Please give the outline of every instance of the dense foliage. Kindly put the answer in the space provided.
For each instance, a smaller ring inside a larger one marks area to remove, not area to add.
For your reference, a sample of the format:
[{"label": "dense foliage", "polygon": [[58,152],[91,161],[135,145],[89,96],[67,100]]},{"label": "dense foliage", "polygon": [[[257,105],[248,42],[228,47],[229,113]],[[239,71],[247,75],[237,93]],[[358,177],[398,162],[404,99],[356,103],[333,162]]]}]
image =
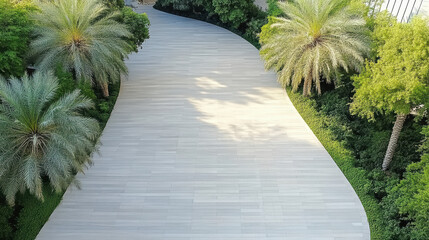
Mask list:
[{"label": "dense foliage", "polygon": [[108,83],[118,81],[122,73],[126,73],[127,69],[123,60],[133,47],[123,38],[131,38],[132,34],[127,30],[127,26],[117,22],[116,18],[120,15],[120,11],[112,11],[106,15],[107,7],[97,0],[57,0],[52,2],[44,2],[38,3],[41,11],[33,15],[36,24],[35,31],[36,39],[31,42],[31,54],[34,58],[39,71],[46,71],[53,70],[59,63],[66,70],[72,72],[75,76],[77,80],[83,79],[90,82],[96,83],[103,91],[105,97],[109,96]]},{"label": "dense foliage", "polygon": [[407,168],[407,172],[405,174],[405,178],[401,180],[400,184],[391,189],[389,193],[392,196],[398,196],[395,202],[399,209],[399,213],[403,215],[403,219],[408,222],[408,226],[410,229],[410,239],[429,239],[429,162],[429,128],[427,125],[422,132],[425,136],[424,142],[420,149],[423,154],[420,162],[410,164]]},{"label": "dense foliage", "polygon": [[126,25],[128,30],[130,31],[132,35],[126,39],[133,48],[133,51],[137,51],[139,46],[147,39],[149,38],[149,28],[150,22],[148,18],[146,13],[138,13],[134,11],[131,7],[126,7],[123,0],[101,0],[108,8],[108,12],[120,11],[121,15],[117,17],[117,21]]},{"label": "dense foliage", "polygon": [[375,38],[378,43],[376,61],[368,61],[363,72],[354,78],[354,82],[356,93],[353,98],[353,102],[351,106],[351,111],[369,119],[373,119],[375,113],[380,113],[409,114],[413,108],[422,104],[429,103],[429,60],[429,21],[416,17],[409,24],[398,23],[394,20],[390,21],[384,19],[389,17],[384,14],[378,17],[374,31]]},{"label": "dense foliage", "polygon": [[0,75],[7,76],[19,76],[23,74],[26,67],[26,63],[24,56],[28,50],[29,43],[32,24],[29,15],[35,10],[35,6],[31,5],[31,1],[24,1],[16,2],[9,0],[0,0],[0,25],[2,28],[0,32]]}]

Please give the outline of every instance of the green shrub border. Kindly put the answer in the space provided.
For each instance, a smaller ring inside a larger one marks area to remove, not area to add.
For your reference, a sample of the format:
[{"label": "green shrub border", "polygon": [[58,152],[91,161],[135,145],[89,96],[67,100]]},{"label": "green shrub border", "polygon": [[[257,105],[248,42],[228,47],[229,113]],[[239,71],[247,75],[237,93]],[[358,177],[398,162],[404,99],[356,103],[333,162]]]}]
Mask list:
[{"label": "green shrub border", "polygon": [[[368,193],[371,185],[370,181],[366,176],[366,171],[353,165],[355,160],[350,150],[347,149],[340,141],[336,140],[333,134],[327,129],[322,127],[320,123],[322,122],[325,117],[315,109],[316,104],[313,100],[305,97],[298,93],[293,93],[289,87],[286,90],[289,97],[294,106],[301,116],[336,163],[354,189],[360,200],[365,210],[370,229],[371,240],[385,240],[385,228],[383,222],[383,215],[379,204],[375,197]],[[168,13],[184,17],[200,20],[222,27],[240,36],[258,49],[259,49],[260,45],[246,38],[239,31],[235,31],[227,26],[214,22],[208,22],[203,17],[189,16],[179,11],[173,11],[157,6],[155,9]]]}]

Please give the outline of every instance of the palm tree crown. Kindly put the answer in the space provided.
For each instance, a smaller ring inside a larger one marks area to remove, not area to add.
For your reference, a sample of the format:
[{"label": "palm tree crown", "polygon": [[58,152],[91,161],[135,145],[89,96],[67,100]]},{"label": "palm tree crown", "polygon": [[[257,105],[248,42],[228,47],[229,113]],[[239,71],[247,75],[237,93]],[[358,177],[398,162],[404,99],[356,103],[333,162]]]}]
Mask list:
[{"label": "palm tree crown", "polygon": [[92,102],[80,94],[79,89],[53,102],[58,86],[57,80],[51,73],[45,74],[36,73],[33,78],[25,76],[20,80],[14,77],[8,81],[0,78],[0,189],[6,197],[9,203],[13,204],[16,193],[27,189],[42,200],[42,176],[48,177],[51,184],[58,192],[64,189],[72,179],[75,172],[83,170],[84,165],[92,163],[90,157],[100,132],[98,122],[92,119],[81,116],[79,112],[92,106]]},{"label": "palm tree crown", "polygon": [[123,61],[126,55],[133,49],[124,38],[132,36],[125,25],[118,23],[115,19],[120,14],[118,11],[108,12],[106,6],[96,0],[54,0],[40,3],[40,7],[41,11],[33,16],[36,24],[35,31],[36,38],[31,44],[32,52],[29,54],[34,57],[37,67],[42,71],[46,71],[54,69],[58,64],[62,64],[64,68],[72,71],[77,79],[83,78],[87,80],[95,81],[106,91],[108,81],[115,81],[119,79],[121,73],[125,73],[127,69]]},{"label": "palm tree crown", "polygon": [[369,42],[366,31],[365,22],[359,11],[352,9],[349,4],[350,0],[298,0],[291,3],[279,3],[279,7],[286,17],[279,17],[275,18],[270,30],[272,33],[263,44],[261,55],[266,60],[265,67],[269,69],[273,68],[279,71],[279,81],[285,86],[291,84],[295,92],[303,81],[303,95],[310,95],[313,82],[318,93],[321,94],[320,80],[323,78],[330,84],[338,73],[339,68],[349,71],[351,69],[359,71],[365,56],[369,51]]}]

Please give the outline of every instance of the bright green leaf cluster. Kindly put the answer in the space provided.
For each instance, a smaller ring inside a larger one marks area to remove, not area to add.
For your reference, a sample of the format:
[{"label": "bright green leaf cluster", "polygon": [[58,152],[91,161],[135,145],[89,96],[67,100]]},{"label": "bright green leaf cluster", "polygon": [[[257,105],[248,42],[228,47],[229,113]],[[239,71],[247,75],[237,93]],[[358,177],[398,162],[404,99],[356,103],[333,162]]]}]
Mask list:
[{"label": "bright green leaf cluster", "polygon": [[409,24],[397,23],[386,15],[377,17],[374,33],[374,38],[377,44],[377,61],[368,61],[363,72],[354,78],[354,85],[356,90],[351,107],[351,112],[358,115],[369,119],[373,119],[375,113],[384,113],[407,114],[415,107],[428,103],[429,91],[429,23],[427,19],[415,17]]}]

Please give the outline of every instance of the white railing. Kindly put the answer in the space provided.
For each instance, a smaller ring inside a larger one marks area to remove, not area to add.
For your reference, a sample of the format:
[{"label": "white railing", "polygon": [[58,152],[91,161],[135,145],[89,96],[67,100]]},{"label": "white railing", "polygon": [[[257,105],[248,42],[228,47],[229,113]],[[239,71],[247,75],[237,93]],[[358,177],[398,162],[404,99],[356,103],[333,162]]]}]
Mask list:
[{"label": "white railing", "polygon": [[385,1],[379,0],[368,1],[374,12],[379,12],[384,10],[388,10],[392,15],[396,17],[398,21],[403,22],[409,22],[412,17],[419,14],[429,16],[429,0],[383,0]]}]

